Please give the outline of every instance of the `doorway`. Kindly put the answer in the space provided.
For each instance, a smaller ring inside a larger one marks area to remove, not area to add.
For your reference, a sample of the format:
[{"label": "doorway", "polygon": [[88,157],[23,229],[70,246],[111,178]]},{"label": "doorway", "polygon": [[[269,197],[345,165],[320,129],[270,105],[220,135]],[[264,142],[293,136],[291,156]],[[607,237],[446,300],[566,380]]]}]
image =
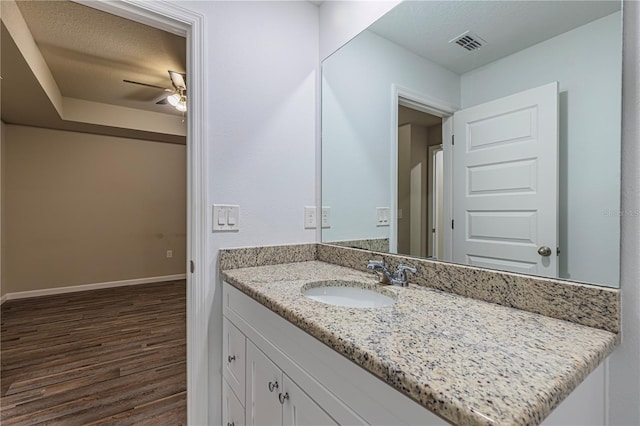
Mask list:
[{"label": "doorway", "polygon": [[187,166],[187,266],[187,362],[188,414],[189,424],[206,424],[208,407],[208,367],[209,361],[207,353],[208,337],[208,314],[211,301],[210,292],[207,285],[209,273],[204,261],[211,256],[206,256],[207,250],[206,225],[208,217],[206,210],[207,187],[206,176],[206,168],[209,157],[206,142],[205,114],[204,69],[204,17],[200,14],[171,3],[133,1],[99,2],[78,0],[77,3],[186,37],[187,41],[187,67],[189,71],[188,82],[191,91],[187,104],[189,113],[186,162]]},{"label": "doorway", "polygon": [[207,142],[205,100],[207,95],[204,90],[205,66],[204,62],[205,28],[203,15],[170,3],[150,2],[99,2],[83,0],[83,4],[96,8],[161,29],[184,35],[187,39],[187,68],[189,72],[187,85],[192,89],[188,99],[189,120],[187,134],[187,259],[188,266],[187,281],[187,418],[189,424],[208,424],[208,407],[212,403],[209,397],[208,371],[210,362],[208,354],[209,328],[209,311],[212,296],[209,287],[209,268],[205,264],[205,259],[211,258],[207,251],[207,200],[208,186],[206,178],[207,174],[207,165],[210,157]]},{"label": "doorway", "polygon": [[[437,162],[435,152],[442,152],[442,118],[407,106],[398,105],[398,123],[397,212],[397,249],[399,254],[423,257],[435,257],[438,244],[435,234],[441,236],[440,221],[434,216],[438,211],[442,212],[442,190],[437,191],[436,170]],[[441,155],[438,172],[442,173]],[[438,183],[442,183],[441,175]]]}]

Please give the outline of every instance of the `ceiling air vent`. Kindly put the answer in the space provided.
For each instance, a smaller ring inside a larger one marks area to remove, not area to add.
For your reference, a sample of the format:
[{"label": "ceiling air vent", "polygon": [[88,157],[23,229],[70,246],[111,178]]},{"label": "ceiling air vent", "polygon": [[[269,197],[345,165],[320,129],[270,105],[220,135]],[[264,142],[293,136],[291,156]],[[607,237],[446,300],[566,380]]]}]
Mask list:
[{"label": "ceiling air vent", "polygon": [[470,31],[467,31],[462,34],[449,41],[449,43],[454,43],[460,46],[469,51],[473,51],[478,49],[488,43],[476,34]]}]

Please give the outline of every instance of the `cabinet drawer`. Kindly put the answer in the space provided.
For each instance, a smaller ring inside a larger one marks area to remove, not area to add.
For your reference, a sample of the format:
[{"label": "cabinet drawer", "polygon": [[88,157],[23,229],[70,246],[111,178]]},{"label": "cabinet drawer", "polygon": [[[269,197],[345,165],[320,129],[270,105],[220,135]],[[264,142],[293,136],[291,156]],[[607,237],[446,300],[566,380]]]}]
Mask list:
[{"label": "cabinet drawer", "polygon": [[246,349],[246,337],[230,322],[225,317],[223,320],[223,375],[240,402],[243,406],[245,402],[245,371]]},{"label": "cabinet drawer", "polygon": [[222,426],[245,426],[245,410],[226,380],[223,380],[223,421]]}]

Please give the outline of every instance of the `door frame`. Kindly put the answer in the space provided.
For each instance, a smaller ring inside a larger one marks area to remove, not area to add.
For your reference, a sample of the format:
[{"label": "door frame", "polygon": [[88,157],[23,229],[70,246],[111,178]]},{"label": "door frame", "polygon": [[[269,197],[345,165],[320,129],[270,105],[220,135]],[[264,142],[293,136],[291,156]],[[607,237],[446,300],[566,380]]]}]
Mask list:
[{"label": "door frame", "polygon": [[[427,217],[429,218],[428,229],[429,235],[427,243],[427,256],[433,256],[437,259],[438,258],[437,247],[437,239],[435,234],[431,231],[437,225],[437,221],[435,219],[436,205],[435,201],[437,192],[436,186],[436,152],[443,152],[444,144],[439,145],[431,145],[428,147],[429,183],[427,186],[428,193],[427,210]],[[430,255],[429,252],[429,247],[432,248],[431,253],[435,253]],[[444,187],[443,189],[443,201],[444,199]],[[444,163],[444,152],[443,154],[443,165]],[[443,232],[442,228],[439,232]],[[443,221],[443,227],[445,222]]]},{"label": "door frame", "polygon": [[[444,205],[443,212],[445,224],[451,221],[453,197],[451,191],[453,158],[451,143],[453,132],[453,115],[458,109],[457,107],[427,95],[421,94],[396,84],[392,84],[391,91],[391,115],[390,120],[391,124],[390,145],[390,220],[389,249],[391,253],[397,252],[397,239],[398,235],[397,226],[397,214],[398,204],[397,200],[398,170],[398,106],[400,105],[431,114],[442,118],[444,182]],[[452,230],[444,225],[443,236],[443,255],[441,260],[448,261],[452,260]]]},{"label": "door frame", "polygon": [[[207,142],[207,131],[205,117],[207,117],[206,88],[205,37],[204,16],[169,2],[134,0],[99,1],[91,0],[71,0],[77,3],[185,37],[187,45],[187,84],[190,88],[188,99],[187,144],[187,259],[185,266],[187,278],[187,424],[208,424],[208,325],[207,284],[209,280],[209,269],[205,260],[210,258],[207,252],[207,202],[208,186],[206,178],[209,153]],[[190,260],[196,265],[194,271],[190,273]]]}]

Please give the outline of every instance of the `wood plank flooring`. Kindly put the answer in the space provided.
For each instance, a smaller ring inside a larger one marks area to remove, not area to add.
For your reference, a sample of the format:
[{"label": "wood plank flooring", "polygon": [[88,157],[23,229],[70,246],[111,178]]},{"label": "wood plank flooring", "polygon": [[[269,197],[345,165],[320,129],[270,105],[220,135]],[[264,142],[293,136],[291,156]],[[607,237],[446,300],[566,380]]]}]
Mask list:
[{"label": "wood plank flooring", "polygon": [[3,426],[16,425],[186,425],[186,283],[182,280],[33,298],[5,302],[1,308],[0,422]]}]

